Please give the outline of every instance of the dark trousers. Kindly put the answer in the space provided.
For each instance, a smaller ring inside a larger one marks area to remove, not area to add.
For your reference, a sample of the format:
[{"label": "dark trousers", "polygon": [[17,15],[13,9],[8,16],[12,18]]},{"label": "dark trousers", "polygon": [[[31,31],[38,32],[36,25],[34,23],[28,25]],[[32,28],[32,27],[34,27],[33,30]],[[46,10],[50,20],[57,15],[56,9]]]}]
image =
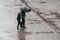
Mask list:
[{"label": "dark trousers", "polygon": [[22,27],[25,27],[25,20],[26,19],[22,18]]},{"label": "dark trousers", "polygon": [[19,27],[20,24],[20,27],[25,27],[25,19],[22,18],[22,23],[19,19],[18,21],[17,19],[18,23],[17,27]]},{"label": "dark trousers", "polygon": [[22,24],[19,19],[18,21],[17,19],[18,23],[17,27],[19,27],[19,24],[21,28],[22,26]]}]

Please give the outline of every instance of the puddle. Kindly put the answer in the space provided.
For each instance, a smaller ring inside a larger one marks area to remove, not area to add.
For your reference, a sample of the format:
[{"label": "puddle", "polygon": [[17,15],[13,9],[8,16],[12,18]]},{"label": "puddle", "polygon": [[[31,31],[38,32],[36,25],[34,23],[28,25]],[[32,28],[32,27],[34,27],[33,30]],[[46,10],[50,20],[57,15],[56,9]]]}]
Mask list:
[{"label": "puddle", "polygon": [[48,34],[53,33],[55,32],[52,31],[50,32],[36,32],[36,34],[45,33],[50,33]]},{"label": "puddle", "polygon": [[39,2],[42,3],[48,3],[46,2]]}]

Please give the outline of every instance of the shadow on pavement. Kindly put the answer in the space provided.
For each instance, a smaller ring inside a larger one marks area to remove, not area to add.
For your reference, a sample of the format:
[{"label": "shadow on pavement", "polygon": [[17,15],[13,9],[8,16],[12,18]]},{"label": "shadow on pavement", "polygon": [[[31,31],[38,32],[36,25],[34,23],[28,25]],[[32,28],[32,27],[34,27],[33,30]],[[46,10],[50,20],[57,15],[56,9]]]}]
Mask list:
[{"label": "shadow on pavement", "polygon": [[25,40],[25,30],[24,29],[22,30],[18,29],[18,40]]}]

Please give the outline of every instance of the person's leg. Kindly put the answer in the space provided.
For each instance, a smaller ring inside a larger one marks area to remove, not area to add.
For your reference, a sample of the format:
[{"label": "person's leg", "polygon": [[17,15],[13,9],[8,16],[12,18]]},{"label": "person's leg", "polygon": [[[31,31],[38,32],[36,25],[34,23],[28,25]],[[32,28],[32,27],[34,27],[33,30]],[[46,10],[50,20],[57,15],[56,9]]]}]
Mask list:
[{"label": "person's leg", "polygon": [[20,20],[18,20],[17,30],[18,29],[19,29]]},{"label": "person's leg", "polygon": [[24,29],[25,27],[25,19],[22,19],[22,25]]},{"label": "person's leg", "polygon": [[20,22],[20,27],[22,27],[22,22]]}]

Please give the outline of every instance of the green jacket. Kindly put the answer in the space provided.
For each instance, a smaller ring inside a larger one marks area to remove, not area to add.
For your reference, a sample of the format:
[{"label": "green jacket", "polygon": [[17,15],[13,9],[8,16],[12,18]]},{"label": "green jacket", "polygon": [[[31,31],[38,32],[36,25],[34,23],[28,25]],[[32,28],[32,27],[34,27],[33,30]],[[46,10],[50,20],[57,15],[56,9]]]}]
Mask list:
[{"label": "green jacket", "polygon": [[25,19],[26,17],[26,12],[22,11],[22,18]]}]

